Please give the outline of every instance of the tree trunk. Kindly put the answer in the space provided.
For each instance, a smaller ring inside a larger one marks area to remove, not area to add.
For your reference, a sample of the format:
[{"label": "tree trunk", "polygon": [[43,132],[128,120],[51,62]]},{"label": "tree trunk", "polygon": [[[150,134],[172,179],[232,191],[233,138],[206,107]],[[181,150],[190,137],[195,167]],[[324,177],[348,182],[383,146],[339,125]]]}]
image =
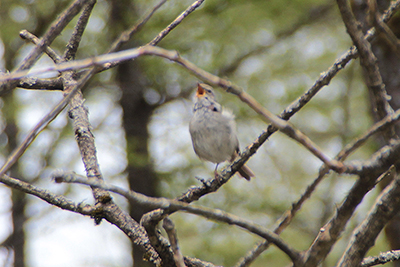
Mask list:
[{"label": "tree trunk", "polygon": [[[26,198],[26,194],[18,190],[11,189],[12,194],[11,198],[12,202],[12,212],[11,210],[13,231],[4,243],[2,244],[10,250],[12,249],[14,256],[14,267],[25,267],[25,238],[24,225],[27,219],[25,215],[25,209],[27,202]],[[17,126],[15,123],[15,118],[14,114],[8,113],[6,117],[6,126],[4,131],[7,136],[8,140],[8,151],[11,152],[16,148],[17,144],[17,140],[16,140],[18,131]],[[13,101],[13,94],[9,94],[3,98],[4,102],[4,105],[12,105]],[[19,177],[18,172],[18,162],[10,169],[10,175],[12,176]],[[4,107],[8,110],[13,110],[13,108],[9,107]]]},{"label": "tree trunk", "polygon": [[[149,155],[148,146],[149,134],[147,125],[155,107],[150,105],[145,101],[143,93],[145,86],[145,80],[144,75],[140,72],[140,68],[134,60],[120,65],[116,69],[116,81],[122,92],[120,103],[123,110],[123,124],[125,131],[127,143],[128,165],[127,169],[129,185],[132,190],[151,196],[155,196],[157,184],[156,177]],[[110,27],[116,34],[131,27],[137,17],[134,3],[126,0],[111,0]],[[148,266],[154,266],[151,264],[143,261],[143,254],[139,248],[134,245],[132,253],[135,267]],[[143,214],[149,211],[140,207],[130,206],[130,214],[135,220],[139,222]],[[134,47],[131,41],[123,49]],[[110,40],[116,39],[114,35]]]},{"label": "tree trunk", "polygon": [[[153,111],[153,107],[146,103],[143,96],[143,89],[144,85],[140,82],[140,73],[134,61],[119,66],[117,72],[117,80],[122,90],[121,105],[123,109],[123,120],[127,143],[128,161],[127,171],[129,184],[131,189],[149,196],[155,196],[157,183],[156,176],[153,169],[149,155],[148,146],[149,134],[147,126],[150,120],[150,117]],[[142,261],[143,256],[140,250],[134,246],[133,250],[134,266],[153,266]],[[143,214],[150,211],[141,207],[131,206],[130,211],[131,216],[139,222]]]}]

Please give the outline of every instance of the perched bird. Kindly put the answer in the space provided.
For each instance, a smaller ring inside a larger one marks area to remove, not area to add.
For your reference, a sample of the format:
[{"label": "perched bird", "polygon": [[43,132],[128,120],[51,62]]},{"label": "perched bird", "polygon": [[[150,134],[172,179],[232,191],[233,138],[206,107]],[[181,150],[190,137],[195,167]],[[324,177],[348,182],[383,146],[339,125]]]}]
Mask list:
[{"label": "perched bird", "polygon": [[[236,133],[236,124],[232,112],[223,109],[221,105],[216,102],[214,93],[212,87],[206,84],[198,83],[194,107],[194,113],[189,125],[189,130],[191,135],[194,151],[200,158],[217,164],[216,167],[215,174],[217,170],[218,164],[225,161],[233,161],[238,154],[239,150],[239,144]],[[252,177],[255,177],[253,173],[247,166],[243,165],[238,171],[240,176],[248,180]]]}]

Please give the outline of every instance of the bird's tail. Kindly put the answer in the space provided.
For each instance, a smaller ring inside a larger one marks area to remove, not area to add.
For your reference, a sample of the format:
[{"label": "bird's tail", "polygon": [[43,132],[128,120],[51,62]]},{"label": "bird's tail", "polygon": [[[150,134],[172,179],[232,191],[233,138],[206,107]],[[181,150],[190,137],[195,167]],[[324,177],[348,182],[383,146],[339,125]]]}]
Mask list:
[{"label": "bird's tail", "polygon": [[241,176],[241,177],[246,179],[246,180],[250,181],[251,177],[255,177],[255,176],[251,169],[245,165],[243,165],[238,171],[239,176]]}]

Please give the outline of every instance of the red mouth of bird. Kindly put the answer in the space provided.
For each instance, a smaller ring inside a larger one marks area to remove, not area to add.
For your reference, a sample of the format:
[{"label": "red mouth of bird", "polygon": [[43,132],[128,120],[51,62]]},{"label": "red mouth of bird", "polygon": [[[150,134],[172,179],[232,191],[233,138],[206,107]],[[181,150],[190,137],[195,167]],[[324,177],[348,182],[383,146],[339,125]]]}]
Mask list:
[{"label": "red mouth of bird", "polygon": [[198,88],[196,94],[197,97],[201,97],[205,95],[205,90],[199,85],[201,84],[198,84]]}]

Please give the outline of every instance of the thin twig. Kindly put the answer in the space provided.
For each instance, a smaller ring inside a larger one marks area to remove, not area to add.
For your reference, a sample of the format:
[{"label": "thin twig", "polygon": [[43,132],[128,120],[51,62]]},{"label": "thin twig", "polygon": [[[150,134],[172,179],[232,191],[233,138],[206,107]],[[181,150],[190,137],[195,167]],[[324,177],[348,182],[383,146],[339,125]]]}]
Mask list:
[{"label": "thin twig", "polygon": [[45,201],[50,204],[58,207],[62,209],[67,210],[85,215],[91,216],[93,214],[94,208],[93,206],[86,204],[76,204],[70,200],[61,195],[57,195],[45,189],[40,188],[28,183],[18,179],[11,177],[7,175],[2,175],[0,178],[0,182],[10,187],[35,196]]},{"label": "thin twig", "polygon": [[[22,39],[28,40],[34,44],[37,45],[39,45],[40,41],[40,39],[33,34],[26,30],[22,30],[19,34]],[[45,46],[44,51],[55,63],[59,63],[61,62],[61,58],[51,47],[47,46]]]},{"label": "thin twig", "polygon": [[384,118],[380,121],[376,123],[371,127],[361,136],[354,140],[350,143],[345,146],[338,154],[335,158],[336,159],[342,161],[343,161],[354,151],[367,141],[367,139],[371,137],[373,135],[384,130],[388,127],[390,127],[399,120],[400,120],[400,110],[398,110],[394,113],[390,114],[386,117]]},{"label": "thin twig", "polygon": [[52,42],[61,32],[74,17],[79,13],[82,8],[87,2],[93,0],[76,0],[53,22],[49,29],[40,40],[40,42],[33,50],[21,63],[17,69],[17,71],[27,69],[31,67],[41,54],[43,50],[46,46],[50,46]]},{"label": "thin twig", "polygon": [[[153,40],[148,43],[146,44],[150,46],[155,46],[163,39],[177,26],[190,14],[198,8],[204,1],[205,0],[197,0],[191,5],[183,12],[171,23],[158,34]],[[99,72],[102,71],[112,68],[122,63],[124,61],[122,60],[115,60],[115,61],[104,63],[100,69],[99,67]],[[119,46],[117,40],[112,46],[113,48],[117,48]],[[153,10],[155,11],[159,6],[157,5]],[[107,53],[114,52],[114,50],[111,50]],[[164,4],[161,1],[160,5]],[[118,39],[120,39],[123,38],[122,36]],[[147,18],[145,17],[144,21]],[[135,29],[135,27],[132,28]]]},{"label": "thin twig", "polygon": [[130,40],[132,36],[142,28],[149,20],[152,16],[166,1],[167,0],[162,0],[156,5],[142,18],[133,26],[130,29],[123,32],[120,35],[113,43],[107,52],[108,53],[114,52],[118,50],[122,45]]},{"label": "thin twig", "polygon": [[83,35],[84,31],[85,30],[95,3],[96,5],[96,0],[90,0],[85,5],[79,18],[74,28],[74,30],[66,47],[63,57],[64,61],[70,61],[74,59]]},{"label": "thin twig", "polygon": [[198,8],[204,1],[205,0],[197,0],[191,5],[183,12],[171,23],[163,30],[151,41],[147,44],[153,46],[157,45],[166,35],[167,35],[177,26],[190,14]]},{"label": "thin twig", "polygon": [[237,96],[244,102],[247,103],[250,107],[269,121],[270,121],[272,125],[288,136],[302,144],[305,147],[314,155],[318,158],[330,168],[339,173],[345,172],[345,166],[340,162],[336,160],[330,158],[322,152],[322,151],[315,143],[299,130],[295,128],[286,121],[275,115],[266,109],[260,104],[251,96],[247,92],[243,92]]},{"label": "thin twig", "polygon": [[178,239],[174,224],[170,218],[166,217],[163,221],[163,227],[165,230],[167,234],[170,241],[171,247],[174,255],[174,259],[177,267],[186,267],[184,263],[184,259],[179,247],[178,243]]}]

